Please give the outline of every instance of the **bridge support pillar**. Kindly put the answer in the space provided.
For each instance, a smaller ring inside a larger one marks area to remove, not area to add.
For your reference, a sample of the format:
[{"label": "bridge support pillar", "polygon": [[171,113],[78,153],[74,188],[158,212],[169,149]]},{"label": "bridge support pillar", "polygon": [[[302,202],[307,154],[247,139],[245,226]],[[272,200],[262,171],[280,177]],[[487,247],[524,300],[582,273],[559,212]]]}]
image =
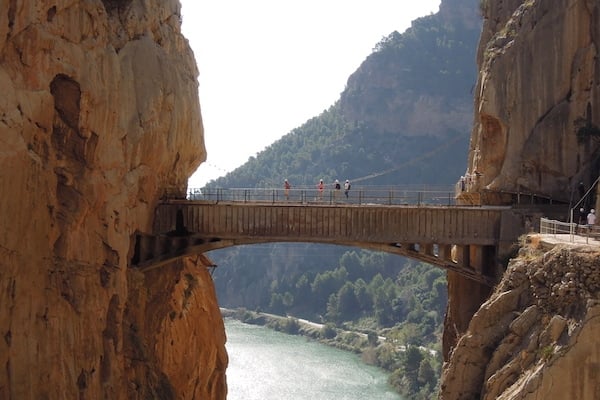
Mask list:
[{"label": "bridge support pillar", "polygon": [[451,262],[453,261],[452,254],[452,246],[450,245],[439,245],[438,250],[438,255],[439,259]]},{"label": "bridge support pillar", "polygon": [[[473,315],[488,298],[492,289],[490,286],[480,283],[465,277],[453,271],[449,271],[447,276],[448,286],[448,302],[444,324],[443,343],[443,354],[445,362],[449,359],[449,355],[452,349],[456,344],[458,338],[466,332],[469,324]],[[489,250],[488,246],[457,246],[456,251],[456,256],[458,264],[472,269],[477,273],[482,274],[491,267],[487,263],[493,262],[492,255]]]},{"label": "bridge support pillar", "polygon": [[470,247],[472,246],[464,245],[466,246],[461,246],[457,245],[456,248],[456,253],[455,255],[457,264],[466,267],[470,267],[471,265],[470,256]]},{"label": "bridge support pillar", "polygon": [[421,254],[422,253],[429,256],[434,256],[434,254],[433,243],[426,243],[424,244],[420,244],[419,246]]}]

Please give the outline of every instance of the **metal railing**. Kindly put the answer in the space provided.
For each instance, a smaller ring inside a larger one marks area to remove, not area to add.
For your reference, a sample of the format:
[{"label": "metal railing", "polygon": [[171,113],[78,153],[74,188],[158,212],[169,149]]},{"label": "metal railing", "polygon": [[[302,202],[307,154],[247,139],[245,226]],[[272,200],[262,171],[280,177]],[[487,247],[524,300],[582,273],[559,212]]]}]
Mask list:
[{"label": "metal railing", "polygon": [[577,231],[578,227],[585,227],[575,223],[571,223],[554,220],[552,220],[545,218],[540,218],[540,234],[549,234],[553,235],[562,234],[570,234]]},{"label": "metal railing", "polygon": [[589,243],[589,239],[596,239],[600,237],[600,226],[594,225],[591,226],[586,224],[582,225],[575,223],[564,222],[545,218],[540,218],[540,234],[545,234],[554,236],[556,238],[573,243],[582,241],[582,239],[578,240],[576,238],[585,238],[585,243]]},{"label": "metal railing", "polygon": [[276,188],[206,188],[200,189],[188,188],[187,200],[199,200],[216,202],[275,203],[284,202],[302,204],[345,204],[368,205],[372,204],[383,205],[432,205],[449,206],[456,205],[454,186],[442,186],[420,187],[414,186],[392,187],[363,186],[363,187],[352,188],[346,192],[343,188],[338,190],[330,188],[326,188],[321,191],[313,187],[305,187],[293,188],[288,190]]}]

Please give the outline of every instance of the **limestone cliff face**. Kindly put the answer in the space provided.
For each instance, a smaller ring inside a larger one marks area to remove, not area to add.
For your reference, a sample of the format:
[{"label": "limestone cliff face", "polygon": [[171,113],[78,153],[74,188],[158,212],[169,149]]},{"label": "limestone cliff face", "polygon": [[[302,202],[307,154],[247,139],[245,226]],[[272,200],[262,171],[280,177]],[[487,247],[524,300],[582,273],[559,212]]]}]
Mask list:
[{"label": "limestone cliff face", "polygon": [[496,191],[542,193],[567,202],[580,179],[588,186],[599,176],[598,143],[589,138],[580,142],[576,138],[576,122],[583,120],[594,127],[600,125],[600,98],[599,65],[597,61],[600,38],[598,2],[587,0],[557,0],[552,2],[533,0],[481,1],[484,17],[484,24],[478,54],[479,74],[475,103],[475,126],[471,140],[468,173],[481,173],[476,189],[491,189]]},{"label": "limestone cliff face", "polygon": [[187,178],[205,157],[202,126],[197,93],[197,71],[193,55],[180,30],[180,6],[177,0],[92,0],[85,1],[13,0],[0,2],[0,185],[3,192],[0,205],[0,399],[58,398],[222,398],[225,393],[224,369],[227,362],[224,346],[224,331],[211,281],[202,259],[186,260],[145,275],[128,268],[134,232],[150,230],[154,207],[163,193],[183,194]]},{"label": "limestone cliff face", "polygon": [[[600,5],[596,1],[574,0],[539,1],[535,0],[488,0],[481,2],[484,22],[478,53],[479,74],[475,102],[475,123],[471,138],[468,171],[474,180],[463,200],[474,199],[484,204],[512,202],[513,197],[498,193],[525,192],[544,195],[566,202],[579,200],[579,194],[573,194],[581,180],[587,188],[597,178],[600,170],[598,142],[590,136],[578,138],[576,133],[582,120],[587,127],[598,129],[600,85],[598,57]],[[491,296],[469,321],[472,306],[484,299],[483,293],[473,291],[458,293],[465,280],[449,273],[449,308],[445,329],[445,343],[452,347],[444,367],[441,399],[530,399],[551,398],[596,399],[600,391],[598,381],[588,373],[599,363],[600,350],[594,337],[599,330],[600,298],[598,253],[588,249],[560,248],[550,251],[531,246],[521,250],[521,256],[514,260]],[[452,335],[451,328],[457,326],[456,333]]]},{"label": "limestone cliff face", "polygon": [[590,400],[597,399],[600,392],[600,383],[594,373],[600,361],[600,343],[597,337],[600,327],[600,249],[582,246],[576,247],[558,246],[550,250],[539,243],[539,238],[532,236],[528,245],[522,248],[518,257],[512,260],[505,276],[490,298],[476,313],[470,323],[467,333],[461,337],[453,351],[450,362],[444,365],[441,396],[444,400],[459,399],[511,400],[516,399],[567,399]]}]

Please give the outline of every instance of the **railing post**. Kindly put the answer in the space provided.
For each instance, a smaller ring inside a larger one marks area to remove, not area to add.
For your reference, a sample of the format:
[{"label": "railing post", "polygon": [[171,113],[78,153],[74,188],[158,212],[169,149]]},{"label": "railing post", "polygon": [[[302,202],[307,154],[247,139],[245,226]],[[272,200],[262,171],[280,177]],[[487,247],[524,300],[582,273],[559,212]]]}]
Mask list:
[{"label": "railing post", "polygon": [[392,205],[392,192],[390,189],[388,192],[388,205]]},{"label": "railing post", "polygon": [[275,203],[276,195],[276,189],[273,189],[272,194],[272,203]]},{"label": "railing post", "polygon": [[571,209],[570,212],[570,241],[573,242],[574,242],[574,232],[573,217],[573,209]]}]

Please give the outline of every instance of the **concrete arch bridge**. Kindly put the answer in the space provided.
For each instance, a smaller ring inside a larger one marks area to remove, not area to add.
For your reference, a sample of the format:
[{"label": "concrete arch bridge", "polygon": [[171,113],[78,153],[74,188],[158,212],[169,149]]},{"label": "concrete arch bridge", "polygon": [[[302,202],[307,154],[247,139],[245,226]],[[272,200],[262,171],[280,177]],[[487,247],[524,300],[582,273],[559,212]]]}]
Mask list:
[{"label": "concrete arch bridge", "polygon": [[238,189],[220,193],[203,194],[201,200],[174,199],[162,201],[156,208],[152,233],[137,233],[131,265],[144,271],[157,268],[177,258],[237,245],[273,242],[303,242],[344,245],[387,252],[411,258],[454,271],[467,278],[488,285],[493,285],[497,278],[497,261],[524,230],[531,216],[525,210],[499,206],[460,206],[453,203],[454,193],[450,192],[379,189],[375,191],[354,192],[347,199],[343,193],[324,192],[322,199],[310,189],[285,194],[283,190]]}]

